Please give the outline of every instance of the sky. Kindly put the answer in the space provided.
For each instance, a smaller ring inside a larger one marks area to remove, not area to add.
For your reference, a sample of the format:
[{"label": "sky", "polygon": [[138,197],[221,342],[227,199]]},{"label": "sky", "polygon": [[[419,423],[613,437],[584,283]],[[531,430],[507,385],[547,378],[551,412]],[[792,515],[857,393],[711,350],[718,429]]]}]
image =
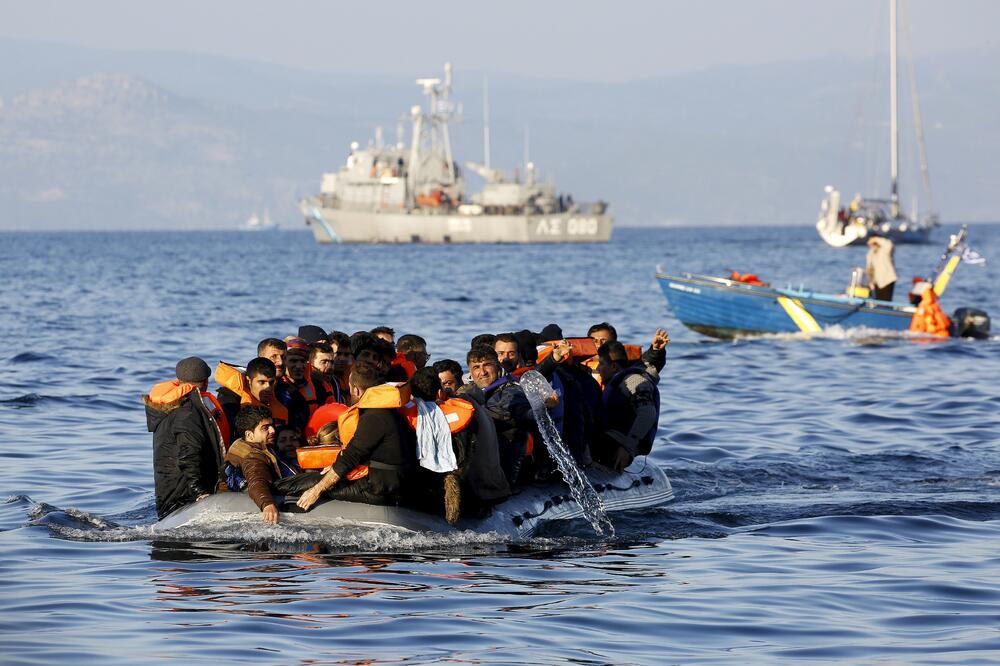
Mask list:
[{"label": "sky", "polygon": [[[437,72],[443,61],[451,61],[465,70],[590,81],[618,81],[680,74],[726,64],[758,64],[836,56],[866,58],[873,54],[887,23],[887,0],[646,0],[641,2],[505,0],[501,2],[422,0],[418,2],[354,2],[307,0],[181,0],[150,2],[142,0],[0,0],[0,36],[122,50],[162,50],[209,54],[330,72],[411,75],[415,70]],[[929,57],[957,50],[996,49],[1000,2],[993,0],[902,0],[919,57]]]}]

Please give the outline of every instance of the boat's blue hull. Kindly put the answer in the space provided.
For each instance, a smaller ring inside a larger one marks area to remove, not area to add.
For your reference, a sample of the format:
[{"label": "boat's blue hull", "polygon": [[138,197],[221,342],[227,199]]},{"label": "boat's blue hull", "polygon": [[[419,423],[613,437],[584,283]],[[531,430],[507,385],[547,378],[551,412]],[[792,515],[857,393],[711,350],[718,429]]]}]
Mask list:
[{"label": "boat's blue hull", "polygon": [[721,278],[686,274],[682,277],[657,274],[658,282],[674,314],[685,326],[704,334],[721,338],[770,333],[791,333],[807,330],[779,301],[783,298],[793,303],[787,307],[803,309],[819,328],[837,326],[906,331],[909,327],[914,308],[894,303],[803,291],[756,286]]}]

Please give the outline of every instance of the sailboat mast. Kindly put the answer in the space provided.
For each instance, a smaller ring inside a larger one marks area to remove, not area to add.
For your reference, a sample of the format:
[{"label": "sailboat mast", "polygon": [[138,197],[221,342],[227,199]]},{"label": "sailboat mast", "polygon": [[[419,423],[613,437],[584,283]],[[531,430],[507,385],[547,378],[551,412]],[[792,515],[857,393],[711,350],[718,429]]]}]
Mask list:
[{"label": "sailboat mast", "polygon": [[483,89],[483,116],[484,150],[484,166],[488,171],[491,167],[491,154],[489,104],[489,99],[488,78],[484,76]]},{"label": "sailboat mast", "polygon": [[894,219],[899,216],[898,171],[898,103],[897,50],[897,0],[890,0],[890,15],[889,19],[890,29],[890,121],[891,182],[891,214]]}]

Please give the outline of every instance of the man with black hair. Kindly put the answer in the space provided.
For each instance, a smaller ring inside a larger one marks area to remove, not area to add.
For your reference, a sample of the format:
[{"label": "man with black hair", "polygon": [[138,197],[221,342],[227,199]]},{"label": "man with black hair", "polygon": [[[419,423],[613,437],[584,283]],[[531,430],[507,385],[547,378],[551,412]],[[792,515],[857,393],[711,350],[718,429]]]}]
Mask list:
[{"label": "man with black hair", "polygon": [[[472,406],[474,412],[468,426],[451,435],[458,468],[455,474],[447,474],[442,478],[445,510],[445,516],[450,524],[458,520],[459,512],[479,516],[487,515],[494,504],[510,496],[510,487],[501,469],[498,441],[495,427],[485,408],[473,396],[463,395],[461,404]],[[434,400],[442,401],[447,397],[440,380],[439,366],[436,362],[433,368],[427,368],[417,371],[410,383],[414,397],[427,401]],[[446,373],[460,375],[461,369],[455,361],[445,361]],[[452,402],[442,402],[446,408]]]},{"label": "man with black hair", "polygon": [[614,326],[607,322],[603,322],[593,325],[588,329],[587,334],[595,343],[598,348],[611,341],[617,341],[617,332]]},{"label": "man with black hair", "polygon": [[[415,435],[396,408],[360,408],[356,431],[335,462],[318,483],[301,495],[297,505],[306,511],[323,495],[333,499],[384,505],[395,505],[405,496],[416,461],[416,444]],[[383,383],[383,378],[378,369],[368,363],[359,361],[352,369],[349,382],[351,404],[355,405],[362,402],[366,391]],[[342,481],[349,472],[361,465],[368,465],[368,473],[355,481]]]},{"label": "man with black hair", "polygon": [[276,420],[285,423],[288,419],[287,409],[277,399],[275,392],[277,373],[274,365],[268,358],[258,357],[253,359],[247,364],[245,372],[240,373],[237,367],[220,362],[216,372],[216,381],[221,385],[217,392],[218,400],[226,417],[229,428],[230,436],[234,439],[239,436],[235,423],[236,416],[242,407],[250,405],[262,405],[267,407]]},{"label": "man with black hair", "polygon": [[288,408],[288,424],[303,430],[312,414],[320,406],[326,403],[334,390],[319,377],[314,381],[309,365],[310,347],[301,339],[290,335],[285,341],[287,347],[285,376],[279,380],[276,390],[279,401]]},{"label": "man with black hair", "polygon": [[454,397],[463,386],[462,375],[462,368],[459,363],[451,359],[444,359],[434,363],[432,367],[437,374],[443,391],[447,397]]},{"label": "man with black hair", "polygon": [[[605,424],[604,436],[597,441],[593,456],[598,461],[619,472],[628,467],[637,455],[647,455],[651,450],[656,432],[659,415],[660,399],[658,387],[659,376],[655,368],[630,361],[623,345],[616,341],[609,341],[600,347],[598,354],[599,360],[597,370],[604,386]],[[654,338],[654,346],[661,342],[665,346],[666,342],[659,338]]]},{"label": "man with black hair", "polygon": [[523,365],[522,357],[520,353],[520,347],[517,339],[513,333],[503,333],[496,336],[493,347],[504,374],[512,374],[515,370]]},{"label": "man with black hair", "polygon": [[497,335],[490,333],[485,333],[474,336],[470,343],[470,350],[480,346],[487,346],[493,348]]},{"label": "man with black hair", "polygon": [[235,423],[238,436],[226,454],[227,474],[234,491],[244,489],[261,511],[264,523],[278,524],[279,514],[274,494],[293,494],[313,486],[320,479],[317,472],[298,472],[279,458],[274,450],[275,432],[274,421],[268,408],[258,405],[251,405],[241,409],[236,417]]},{"label": "man with black hair", "polygon": [[[669,337],[665,330],[658,328],[654,335],[654,340],[650,347],[641,353],[641,362],[652,372],[659,373],[665,365],[666,359],[663,349],[669,341]],[[595,343],[598,349],[608,342],[618,341],[618,335],[614,326],[607,322],[601,322],[590,327],[587,334]],[[596,371],[596,358],[586,364]],[[638,354],[639,348],[632,347]],[[662,344],[658,344],[662,340],[666,340]]]},{"label": "man with black hair", "polygon": [[266,358],[274,364],[276,371],[276,376],[279,378],[284,375],[285,367],[285,356],[287,349],[287,345],[283,340],[276,338],[266,338],[259,343],[257,347],[257,356]]},{"label": "man with black hair", "polygon": [[[338,380],[335,371],[335,361],[336,355],[331,345],[326,342],[311,343],[308,361],[310,374],[314,383],[321,382],[323,390],[328,398],[332,397],[335,402],[343,403],[345,399],[342,398]],[[323,404],[328,401],[324,399]]]},{"label": "man with black hair", "polygon": [[483,403],[496,428],[499,446],[501,467],[508,482],[512,486],[517,483],[522,464],[527,454],[527,444],[529,435],[537,430],[531,406],[526,396],[512,375],[500,376],[500,364],[495,350],[481,345],[467,353],[467,361],[473,381],[483,396]]},{"label": "man with black hair", "polygon": [[395,348],[395,330],[385,325],[371,329],[370,334],[387,342]]},{"label": "man with black hair", "polygon": [[539,335],[527,329],[524,329],[513,334],[518,346],[518,352],[520,359],[520,363],[519,367],[532,367],[536,365],[538,356],[538,349]]},{"label": "man with black hair", "polygon": [[427,344],[424,338],[418,335],[412,334],[405,334],[398,339],[396,346],[397,353],[401,354],[415,366],[417,370],[424,368],[429,360],[430,356],[427,352]]},{"label": "man with black hair", "polygon": [[341,331],[331,331],[328,336],[328,342],[334,353],[333,374],[336,378],[342,396],[346,401],[346,395],[348,391],[348,382],[350,370],[355,360],[351,348],[351,341],[349,336],[345,333]]},{"label": "man with black hair", "polygon": [[352,335],[350,341],[352,354],[356,362],[365,362],[376,366],[383,375],[387,373],[396,352],[392,345],[381,338],[367,332],[359,332]]},{"label": "man with black hair", "polygon": [[143,398],[146,410],[148,430],[153,434],[153,465],[157,516],[162,518],[177,509],[200,500],[225,487],[221,479],[222,459],[225,448],[225,443],[221,428],[204,401],[203,393],[207,388],[211,370],[201,357],[189,357],[177,363],[175,369],[176,379],[157,384]]}]

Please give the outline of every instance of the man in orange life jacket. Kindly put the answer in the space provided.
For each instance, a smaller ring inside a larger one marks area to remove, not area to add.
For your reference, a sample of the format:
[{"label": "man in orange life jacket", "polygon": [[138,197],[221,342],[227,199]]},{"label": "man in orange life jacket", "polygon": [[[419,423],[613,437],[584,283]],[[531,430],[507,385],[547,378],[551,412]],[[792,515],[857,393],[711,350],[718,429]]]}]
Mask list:
[{"label": "man in orange life jacket", "polygon": [[[395,505],[406,495],[411,476],[416,467],[416,437],[397,408],[367,408],[360,411],[357,428],[353,436],[319,483],[301,495],[297,503],[300,508],[307,510],[323,495],[333,499],[384,505]],[[351,404],[357,404],[368,390],[383,383],[383,379],[376,367],[364,362],[358,362],[353,366],[349,382]],[[368,465],[368,474],[354,481],[342,481],[347,474],[360,465]]]},{"label": "man in orange life jacket", "polygon": [[[660,406],[660,397],[658,387],[659,376],[656,369],[642,363],[633,364],[622,344],[616,341],[608,341],[600,347],[598,369],[604,386],[603,399],[605,415],[604,436],[596,442],[596,449],[592,452],[594,459],[619,472],[628,467],[637,455],[645,455],[650,452],[656,432]],[[654,345],[666,345],[665,334],[654,339]]]},{"label": "man in orange life jacket", "polygon": [[345,401],[347,400],[349,373],[355,359],[351,351],[351,343],[348,335],[340,331],[331,331],[328,336],[328,343],[334,352],[333,373],[337,380],[339,388]]},{"label": "man in orange life jacket", "polygon": [[259,343],[257,347],[257,356],[268,359],[274,364],[276,371],[276,376],[279,378],[284,375],[285,363],[285,357],[287,346],[284,341],[276,338],[266,338]]},{"label": "man in orange life jacket", "polygon": [[200,500],[226,487],[221,478],[222,460],[225,445],[220,427],[203,400],[202,392],[207,390],[210,368],[200,357],[189,357],[178,362],[175,369],[177,381],[160,383],[143,398],[146,407],[147,427],[153,434],[153,462],[157,515],[162,518],[177,509]]},{"label": "man in orange life jacket", "polygon": [[[288,418],[287,410],[277,399],[275,392],[277,372],[273,363],[268,358],[258,357],[248,362],[243,379],[235,375],[236,369],[230,365],[231,379],[222,377],[221,372],[224,367],[221,363],[216,375],[216,381],[222,384],[217,392],[218,400],[225,414],[232,439],[240,437],[235,423],[236,417],[241,408],[248,405],[263,405],[268,407],[277,422],[286,423]],[[232,381],[232,385],[225,385]]]},{"label": "man in orange life jacket", "polygon": [[276,391],[279,399],[288,408],[288,424],[303,431],[312,413],[332,395],[332,391],[318,375],[313,379],[308,361],[310,350],[307,344],[299,338],[292,336],[285,339],[286,344],[285,375],[279,381]]},{"label": "man in orange life jacket", "polygon": [[316,342],[309,345],[310,350],[308,359],[310,375],[315,383],[319,379],[323,384],[323,389],[335,402],[344,403],[341,393],[339,383],[334,371],[335,354],[331,345],[326,342]]},{"label": "man in orange life jacket", "polygon": [[398,353],[403,355],[408,360],[413,363],[417,370],[424,368],[426,366],[430,356],[427,352],[427,343],[423,337],[413,334],[405,334],[399,338],[396,347]]}]

